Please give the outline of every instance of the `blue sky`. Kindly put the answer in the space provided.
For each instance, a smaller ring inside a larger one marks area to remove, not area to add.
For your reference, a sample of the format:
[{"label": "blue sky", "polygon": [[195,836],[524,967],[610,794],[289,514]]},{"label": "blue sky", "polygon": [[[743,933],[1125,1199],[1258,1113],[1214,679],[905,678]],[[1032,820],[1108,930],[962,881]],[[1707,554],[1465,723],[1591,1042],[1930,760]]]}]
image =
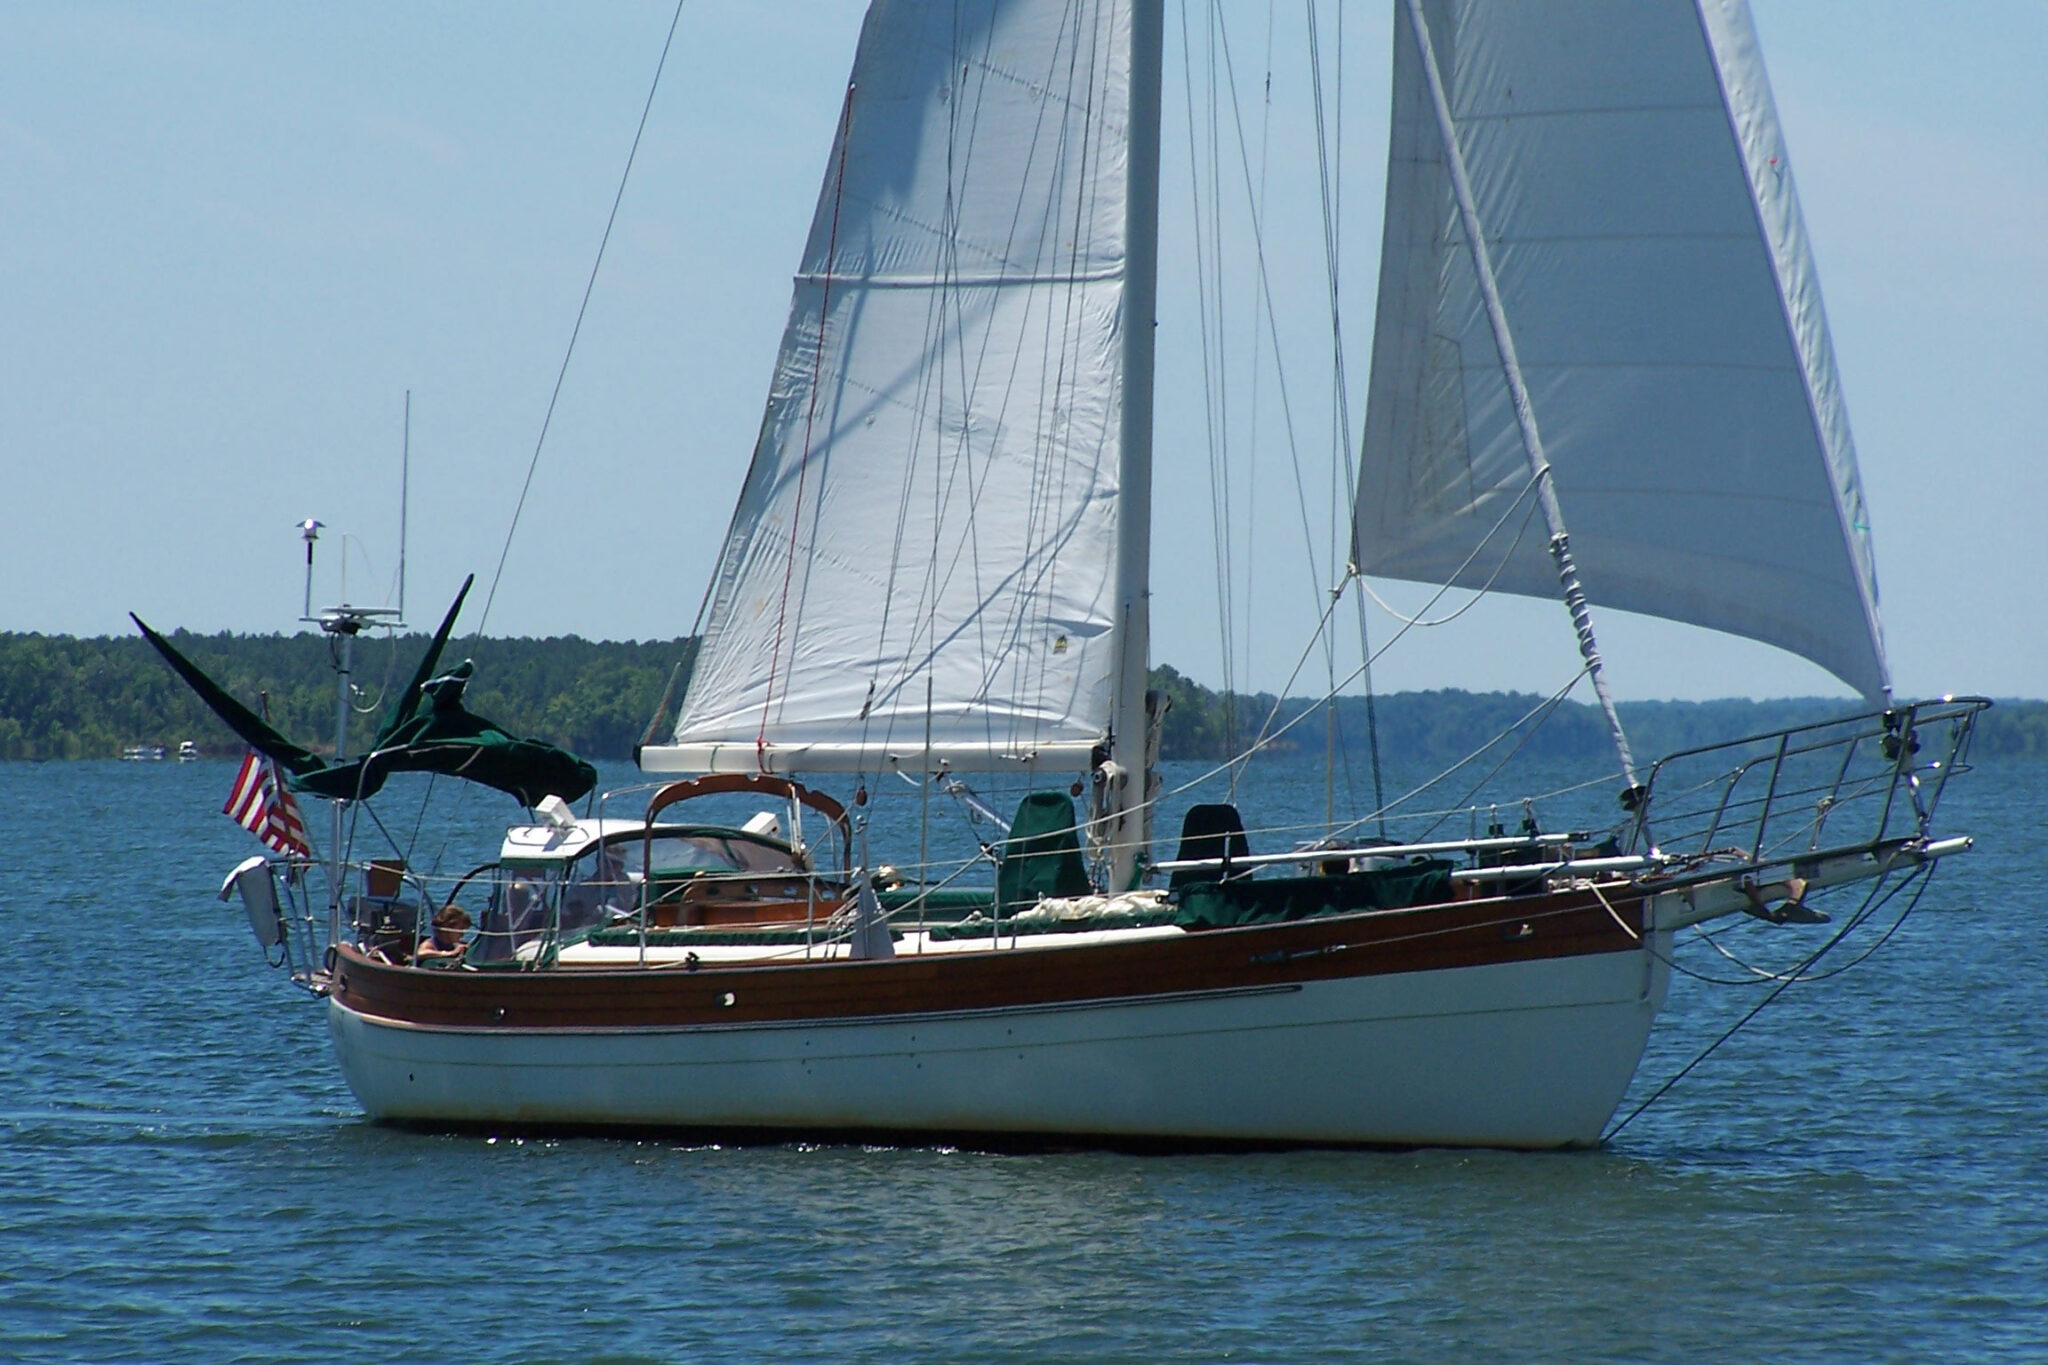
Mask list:
[{"label": "blue sky", "polygon": [[[323,519],[321,597],[332,597],[346,539],[350,597],[383,601],[395,571],[402,394],[414,391],[410,614],[428,624],[465,571],[489,584],[670,13],[669,4],[24,3],[0,1],[0,629],[92,634],[121,631],[130,608],[166,628],[291,630],[302,595],[296,520]],[[2048,367],[2048,0],[1752,0],[1812,234],[1875,524],[1888,643],[1901,692],[2045,693],[2048,447],[2036,409]],[[488,628],[491,633],[649,639],[689,629],[750,451],[862,6],[849,0],[690,0]],[[1221,680],[1191,292],[1163,286],[1154,659]],[[1275,5],[1272,208],[1275,291],[1302,329],[1286,354],[1296,392],[1328,395],[1328,343],[1317,207],[1305,147],[1308,112],[1301,4]],[[1350,6],[1345,37],[1344,303],[1356,393],[1364,387],[1383,169],[1389,5]],[[1489,602],[1382,663],[1379,686],[1553,689],[1574,669],[1570,629],[1554,603]],[[1599,619],[1614,686],[1624,698],[1840,692],[1820,670],[1763,647],[1607,613]],[[1236,676],[1262,688],[1284,683],[1318,610],[1283,451],[1260,434],[1263,520],[1236,551],[1257,567],[1252,649]],[[1169,216],[1190,202],[1176,2],[1171,4],[1164,201]],[[1263,76],[1267,4],[1224,5],[1243,84]],[[1327,396],[1302,401],[1303,450],[1328,459]],[[1165,272],[1186,275],[1190,237],[1171,217],[1164,228]]]}]

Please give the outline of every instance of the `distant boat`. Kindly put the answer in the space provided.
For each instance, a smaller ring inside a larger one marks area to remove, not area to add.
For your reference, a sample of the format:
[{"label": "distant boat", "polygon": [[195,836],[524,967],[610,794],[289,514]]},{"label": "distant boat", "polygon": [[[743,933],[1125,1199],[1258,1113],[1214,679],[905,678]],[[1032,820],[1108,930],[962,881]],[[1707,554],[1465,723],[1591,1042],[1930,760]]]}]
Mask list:
[{"label": "distant boat", "polygon": [[196,743],[190,740],[185,740],[179,744],[176,757],[179,762],[186,762],[197,761],[203,757],[201,751]]},{"label": "distant boat", "polygon": [[145,745],[129,746],[123,749],[121,756],[123,761],[140,762],[164,761],[167,749],[161,745]]}]

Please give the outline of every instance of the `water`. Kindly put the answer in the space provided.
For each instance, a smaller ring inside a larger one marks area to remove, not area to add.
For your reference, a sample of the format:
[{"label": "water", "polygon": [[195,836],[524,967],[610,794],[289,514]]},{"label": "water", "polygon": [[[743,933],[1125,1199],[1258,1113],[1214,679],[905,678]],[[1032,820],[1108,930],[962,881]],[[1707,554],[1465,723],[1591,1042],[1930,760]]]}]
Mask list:
[{"label": "water", "polygon": [[[1794,988],[1603,1151],[1546,1155],[1430,1151],[1159,1157],[800,1147],[717,1149],[660,1141],[498,1141],[386,1131],[364,1123],[332,1064],[320,1012],[259,963],[239,910],[212,897],[251,841],[216,813],[233,768],[206,764],[0,764],[0,913],[10,948],[0,959],[0,1359],[182,1361],[370,1359],[551,1361],[814,1360],[1834,1360],[2041,1359],[2048,1353],[2048,1065],[2038,849],[2048,810],[2048,765],[1988,763],[1950,791],[1943,827],[1977,834],[1881,953],[1835,981]],[[1750,1006],[1755,991],[1678,980],[1624,1113]],[[1739,937],[1744,952],[1788,962],[1818,939],[1759,925]],[[1319,770],[1273,775],[1264,795],[1320,811]],[[1680,961],[1719,977],[1732,969],[1695,945]]]}]

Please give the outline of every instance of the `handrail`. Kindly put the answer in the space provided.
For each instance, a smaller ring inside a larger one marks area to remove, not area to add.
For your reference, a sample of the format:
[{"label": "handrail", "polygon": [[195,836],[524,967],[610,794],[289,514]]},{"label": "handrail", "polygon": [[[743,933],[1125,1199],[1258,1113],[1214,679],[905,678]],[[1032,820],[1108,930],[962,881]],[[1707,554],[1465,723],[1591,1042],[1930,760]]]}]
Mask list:
[{"label": "handrail", "polygon": [[[1667,765],[1677,760],[1698,756],[1721,750],[1774,741],[1784,737],[1872,721],[1882,724],[1886,717],[1905,713],[1912,719],[1913,729],[1924,723],[1920,713],[1933,710],[1932,719],[1960,718],[1964,715],[1980,712],[1992,705],[1991,699],[1979,696],[1959,696],[1927,701],[1900,704],[1888,710],[1857,712],[1826,720],[1822,720],[1675,751],[1659,758],[1653,767]],[[1818,747],[1834,747],[1830,744]]]},{"label": "handrail", "polygon": [[[1977,716],[1992,703],[1985,698],[1965,697],[1910,703],[1681,750],[1657,760],[1649,771],[1639,827],[1644,833],[1655,816],[1664,837],[1636,851],[1671,854],[1686,846],[1701,854],[1732,836],[1753,863],[1772,861],[1775,849],[1799,839],[1815,850],[1852,807],[1863,810],[1871,843],[1894,839],[1901,788],[1910,804],[1911,837],[1926,838],[1948,777],[1967,747]],[[1663,814],[1657,803],[1659,785],[1677,779],[1677,809]],[[1797,809],[1807,810],[1792,828],[1782,822]]]}]

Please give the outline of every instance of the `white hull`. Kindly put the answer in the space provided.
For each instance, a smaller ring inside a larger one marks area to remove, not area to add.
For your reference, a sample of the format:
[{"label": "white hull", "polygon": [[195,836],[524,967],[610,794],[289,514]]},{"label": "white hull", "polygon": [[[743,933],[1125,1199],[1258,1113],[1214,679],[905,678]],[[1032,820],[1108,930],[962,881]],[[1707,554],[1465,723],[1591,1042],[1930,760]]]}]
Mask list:
[{"label": "white hull", "polygon": [[734,1130],[1077,1136],[1164,1140],[1549,1147],[1595,1144],[1632,1078],[1667,983],[1668,934],[1659,934],[1659,955],[1630,951],[1140,1000],[764,1025],[604,1030],[465,1030],[390,1023],[330,1002],[330,1025],[346,1080],[372,1118],[400,1122],[588,1127],[628,1126]]}]

